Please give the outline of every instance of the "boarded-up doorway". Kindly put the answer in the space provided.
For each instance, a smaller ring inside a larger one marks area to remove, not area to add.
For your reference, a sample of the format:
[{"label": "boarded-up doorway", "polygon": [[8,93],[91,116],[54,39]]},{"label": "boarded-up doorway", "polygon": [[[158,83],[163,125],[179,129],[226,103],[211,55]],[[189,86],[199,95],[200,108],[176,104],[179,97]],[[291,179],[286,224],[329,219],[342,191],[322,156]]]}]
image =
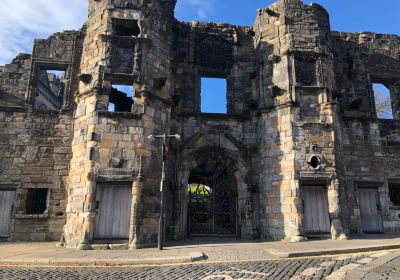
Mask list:
[{"label": "boarded-up doorway", "polygon": [[130,184],[102,184],[98,186],[96,198],[96,204],[97,212],[95,224],[95,232],[94,239],[129,239],[129,229],[132,197]]},{"label": "boarded-up doorway", "polygon": [[304,211],[304,223],[305,233],[307,236],[320,235],[330,234],[330,221],[328,204],[327,193],[326,187],[322,186],[314,186],[308,185],[303,187]]},{"label": "boarded-up doorway", "polygon": [[376,188],[359,188],[359,202],[361,219],[362,229],[364,233],[383,233],[383,224],[381,210],[381,205],[380,205],[378,189]]},{"label": "boarded-up doorway", "polygon": [[15,191],[13,190],[0,190],[0,237],[1,239],[8,238],[10,235],[10,226],[12,211],[14,203],[15,195]]}]

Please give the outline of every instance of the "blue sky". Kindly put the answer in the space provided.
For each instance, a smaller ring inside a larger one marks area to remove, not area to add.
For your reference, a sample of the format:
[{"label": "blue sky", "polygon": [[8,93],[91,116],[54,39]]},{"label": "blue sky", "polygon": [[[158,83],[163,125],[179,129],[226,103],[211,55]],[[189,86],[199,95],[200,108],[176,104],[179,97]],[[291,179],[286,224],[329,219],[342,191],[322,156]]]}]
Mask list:
[{"label": "blue sky", "polygon": [[[8,63],[19,52],[31,52],[34,38],[46,38],[54,32],[71,29],[79,29],[87,18],[87,0],[1,0],[0,16],[2,20],[0,24],[0,65]],[[305,0],[304,3],[316,2],[326,7],[331,16],[332,30],[357,32],[364,31],[370,31],[384,33],[400,34],[400,0],[317,0],[313,1]],[[179,20],[190,21],[194,20],[218,22],[226,22],[241,25],[252,25],[256,16],[256,10],[267,6],[275,1],[267,0],[178,0],[176,16]]]},{"label": "blue sky", "polygon": [[[1,0],[0,18],[3,19],[0,23],[0,65],[9,63],[16,54],[23,52],[31,52],[34,38],[46,38],[53,33],[64,30],[79,29],[87,18],[87,0]],[[303,0],[307,4],[313,2],[321,4],[329,11],[331,18],[331,25],[333,30],[354,32],[367,31],[382,33],[400,34],[400,0],[317,0],[313,1]],[[196,20],[214,22],[225,22],[240,25],[252,25],[255,19],[257,9],[266,7],[276,1],[268,0],[178,0],[176,16],[179,20],[188,21]],[[214,92],[226,92],[223,86],[212,83],[204,89],[212,88]],[[211,97],[211,101],[203,102],[209,104],[216,103],[216,99]]]}]

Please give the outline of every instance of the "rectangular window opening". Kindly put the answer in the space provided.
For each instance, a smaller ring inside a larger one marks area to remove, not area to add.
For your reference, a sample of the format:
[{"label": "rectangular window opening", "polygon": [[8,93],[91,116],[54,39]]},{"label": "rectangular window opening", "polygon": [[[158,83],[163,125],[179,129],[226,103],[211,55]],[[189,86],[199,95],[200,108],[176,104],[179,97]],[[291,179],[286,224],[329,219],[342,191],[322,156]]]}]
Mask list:
[{"label": "rectangular window opening", "polygon": [[35,99],[34,108],[39,110],[43,110],[58,111],[62,108],[66,82],[65,77],[65,71],[55,70],[44,70],[40,69],[37,79],[37,95]]},{"label": "rectangular window opening", "polygon": [[123,36],[134,37],[138,37],[140,34],[140,29],[139,25],[138,20],[113,18],[112,21],[113,27],[113,31],[114,35]]},{"label": "rectangular window opening", "polygon": [[108,111],[111,112],[131,112],[133,111],[134,99],[134,90],[133,86],[121,85],[112,85],[111,92],[109,98]]},{"label": "rectangular window opening", "polygon": [[389,196],[390,200],[394,206],[400,206],[400,183],[389,183]]},{"label": "rectangular window opening", "polygon": [[201,113],[212,113],[227,114],[227,80],[220,78],[209,78],[201,77]]},{"label": "rectangular window opening", "polygon": [[28,189],[27,193],[26,202],[26,214],[43,214],[45,211],[47,207],[47,199],[48,189]]},{"label": "rectangular window opening", "polygon": [[373,86],[375,105],[376,111],[378,118],[383,119],[393,119],[393,114],[391,100],[390,91],[385,85],[377,83],[374,83]]}]

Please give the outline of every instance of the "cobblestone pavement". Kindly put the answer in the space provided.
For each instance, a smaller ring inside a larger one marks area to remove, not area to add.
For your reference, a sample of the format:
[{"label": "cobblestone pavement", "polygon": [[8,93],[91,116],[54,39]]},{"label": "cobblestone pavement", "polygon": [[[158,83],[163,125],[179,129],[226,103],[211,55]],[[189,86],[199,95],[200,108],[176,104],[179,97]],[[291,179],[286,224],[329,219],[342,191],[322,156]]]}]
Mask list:
[{"label": "cobblestone pavement", "polygon": [[382,266],[379,267],[371,271],[361,279],[366,280],[400,280],[400,257],[399,257],[395,259]]},{"label": "cobblestone pavement", "polygon": [[249,249],[247,248],[239,249],[240,248],[231,249],[227,248],[223,249],[219,249],[213,248],[210,250],[206,250],[209,248],[203,248],[202,251],[205,254],[208,261],[236,261],[240,260],[245,261],[256,260],[271,259],[275,257],[263,249],[259,249],[253,248]]},{"label": "cobblestone pavement", "polygon": [[53,280],[62,279],[94,279],[98,280],[107,279],[139,279],[143,280],[148,279],[198,279],[202,280],[265,279],[311,280],[318,279],[323,279],[332,280],[343,279],[347,272],[353,269],[357,268],[374,260],[374,257],[370,255],[354,255],[354,256],[312,258],[307,259],[273,260],[253,262],[211,263],[202,263],[187,265],[164,266],[97,268],[43,268],[21,267],[0,267],[0,279],[36,279],[44,280],[49,279]]}]

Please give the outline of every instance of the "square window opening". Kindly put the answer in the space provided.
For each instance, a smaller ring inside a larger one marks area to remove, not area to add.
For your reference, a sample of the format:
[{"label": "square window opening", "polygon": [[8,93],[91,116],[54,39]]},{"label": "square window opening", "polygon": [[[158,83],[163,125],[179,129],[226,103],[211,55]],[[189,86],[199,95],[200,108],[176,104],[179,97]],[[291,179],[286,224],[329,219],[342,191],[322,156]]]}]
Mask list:
[{"label": "square window opening", "polygon": [[378,118],[383,119],[393,119],[393,114],[391,100],[390,91],[385,85],[377,83],[374,83],[373,86],[375,105],[376,111]]},{"label": "square window opening", "polygon": [[34,104],[34,108],[39,110],[43,110],[58,111],[62,108],[65,91],[65,86],[66,82],[65,75],[65,71],[55,70],[50,69],[46,70],[40,69],[37,79],[37,93]]},{"label": "square window opening", "polygon": [[111,112],[132,112],[134,103],[134,90],[133,86],[121,85],[112,85],[111,92],[109,98],[108,111]]},{"label": "square window opening", "polygon": [[113,28],[113,33],[116,35],[120,36],[137,37],[140,35],[140,29],[139,24],[137,20],[127,19],[121,19],[115,18],[112,20]]},{"label": "square window opening", "polygon": [[400,206],[400,183],[389,183],[389,196],[390,200],[394,206]]},{"label": "square window opening", "polygon": [[47,201],[48,189],[28,189],[27,193],[26,202],[26,214],[43,214],[45,211],[47,207]]},{"label": "square window opening", "polygon": [[201,99],[201,113],[212,113],[227,114],[227,80],[220,78],[211,78],[201,77],[201,91],[200,95]]}]

